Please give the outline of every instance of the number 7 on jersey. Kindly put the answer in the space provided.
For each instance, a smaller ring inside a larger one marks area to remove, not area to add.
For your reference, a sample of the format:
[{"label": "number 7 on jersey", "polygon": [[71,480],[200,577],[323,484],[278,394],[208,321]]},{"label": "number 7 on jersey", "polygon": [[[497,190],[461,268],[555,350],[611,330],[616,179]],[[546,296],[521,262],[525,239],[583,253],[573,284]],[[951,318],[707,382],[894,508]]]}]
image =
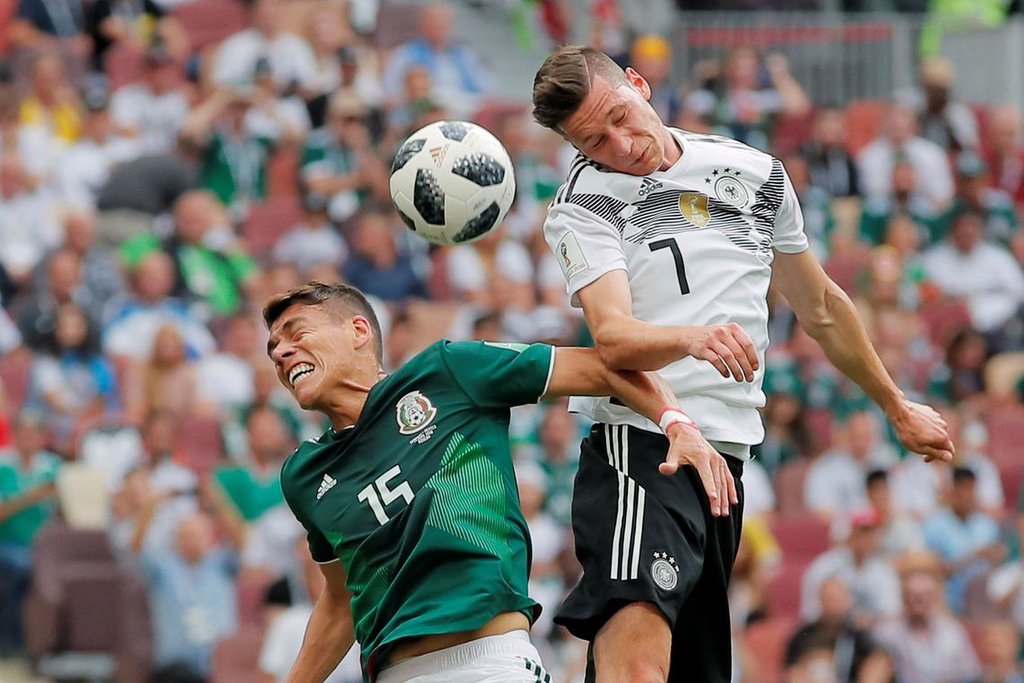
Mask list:
[{"label": "number 7 on jersey", "polygon": [[650,242],[649,247],[652,252],[662,249],[669,249],[673,258],[681,296],[690,292],[686,275],[684,262],[678,244],[674,238],[669,238],[656,241]]}]

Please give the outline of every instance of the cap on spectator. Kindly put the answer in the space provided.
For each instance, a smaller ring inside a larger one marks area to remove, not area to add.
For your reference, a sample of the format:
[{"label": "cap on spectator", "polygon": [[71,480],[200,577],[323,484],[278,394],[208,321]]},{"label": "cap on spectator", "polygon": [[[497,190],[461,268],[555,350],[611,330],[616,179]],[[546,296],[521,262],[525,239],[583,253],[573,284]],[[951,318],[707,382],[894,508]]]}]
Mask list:
[{"label": "cap on spectator", "polygon": [[254,67],[254,79],[258,79],[261,77],[272,75],[272,68],[270,60],[266,57],[259,57],[256,61]]},{"label": "cap on spectator", "polygon": [[663,36],[656,34],[645,34],[638,37],[633,43],[631,55],[634,60],[639,59],[664,59],[671,58],[672,54],[672,50],[670,44]]},{"label": "cap on spectator", "polygon": [[956,159],[956,171],[958,175],[967,178],[975,178],[984,176],[986,172],[986,166],[983,160],[977,153],[968,150],[960,153]]},{"label": "cap on spectator", "polygon": [[367,108],[364,102],[357,96],[349,92],[341,91],[331,97],[328,109],[329,114],[334,117],[357,117],[361,118],[367,114]]},{"label": "cap on spectator", "polygon": [[164,45],[154,45],[145,52],[144,58],[145,64],[158,65],[168,64],[174,62],[174,58]]},{"label": "cap on spectator", "polygon": [[849,522],[851,531],[863,529],[872,529],[880,527],[882,521],[880,515],[874,507],[867,507],[855,511],[851,514]]}]

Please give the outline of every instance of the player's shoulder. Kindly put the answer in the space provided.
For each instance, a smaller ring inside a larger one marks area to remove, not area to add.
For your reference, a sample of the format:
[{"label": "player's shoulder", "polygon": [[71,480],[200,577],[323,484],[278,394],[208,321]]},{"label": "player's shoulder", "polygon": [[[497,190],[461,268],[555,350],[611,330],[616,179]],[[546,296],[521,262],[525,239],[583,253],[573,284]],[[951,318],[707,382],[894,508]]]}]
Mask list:
[{"label": "player's shoulder", "polygon": [[729,137],[714,134],[696,133],[674,129],[683,144],[684,154],[689,153],[701,161],[694,168],[695,172],[704,173],[710,166],[712,183],[720,175],[729,174],[740,177],[745,173],[748,179],[766,182],[773,173],[782,172],[782,163],[771,154]]},{"label": "player's shoulder", "polygon": [[565,203],[580,203],[590,197],[601,196],[625,202],[631,201],[642,184],[642,178],[611,170],[579,153],[578,153],[571,163],[565,181],[556,192],[552,202],[555,206]]}]

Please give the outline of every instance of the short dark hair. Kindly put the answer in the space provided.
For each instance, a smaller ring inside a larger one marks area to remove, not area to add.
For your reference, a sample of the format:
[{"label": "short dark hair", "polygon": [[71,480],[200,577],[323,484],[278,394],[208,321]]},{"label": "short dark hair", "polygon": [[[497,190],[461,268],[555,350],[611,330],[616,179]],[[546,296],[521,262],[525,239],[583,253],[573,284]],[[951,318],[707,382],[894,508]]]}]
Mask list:
[{"label": "short dark hair", "polygon": [[873,469],[868,472],[866,476],[865,484],[869,488],[878,483],[888,483],[888,474],[887,470],[879,468],[880,469]]},{"label": "short dark hair", "polygon": [[625,81],[624,70],[605,53],[590,47],[573,45],[560,47],[548,56],[535,75],[532,97],[534,119],[543,126],[557,131],[562,123],[575,112],[590,92],[594,76],[600,75],[616,84]]},{"label": "short dark hair", "polygon": [[310,306],[343,307],[347,318],[355,314],[361,315],[369,321],[374,337],[374,350],[379,361],[383,358],[383,345],[381,329],[376,314],[366,297],[358,288],[342,283],[329,284],[318,281],[310,281],[303,285],[269,298],[263,309],[263,319],[269,330],[286,309],[295,304]]},{"label": "short dark hair", "polygon": [[971,468],[963,466],[955,466],[952,471],[952,481],[954,484],[958,484],[966,482],[973,483],[976,481],[976,474]]}]

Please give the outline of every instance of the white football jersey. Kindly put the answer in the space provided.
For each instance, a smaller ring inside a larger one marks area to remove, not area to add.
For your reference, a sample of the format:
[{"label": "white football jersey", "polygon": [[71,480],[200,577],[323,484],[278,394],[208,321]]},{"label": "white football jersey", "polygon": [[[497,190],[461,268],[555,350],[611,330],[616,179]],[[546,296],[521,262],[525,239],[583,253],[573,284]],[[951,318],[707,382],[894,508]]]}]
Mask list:
[{"label": "white football jersey", "polygon": [[[762,383],[768,319],[767,297],[774,249],[792,254],[809,248],[797,197],[780,160],[729,138],[671,130],[684,152],[672,168],[642,177],[610,171],[580,155],[571,166],[566,183],[556,192],[544,226],[545,237],[565,276],[573,306],[578,306],[577,292],[606,273],[619,269],[627,272],[635,319],[662,326],[703,326],[737,322],[755,343],[761,364],[751,384],[722,377],[710,362],[685,357],[659,371],[677,396],[682,408],[695,420],[709,441],[753,445],[763,439],[763,428],[756,409],[765,404]],[[601,422],[632,425],[657,432],[656,425],[609,398],[573,397],[569,408]]]}]

